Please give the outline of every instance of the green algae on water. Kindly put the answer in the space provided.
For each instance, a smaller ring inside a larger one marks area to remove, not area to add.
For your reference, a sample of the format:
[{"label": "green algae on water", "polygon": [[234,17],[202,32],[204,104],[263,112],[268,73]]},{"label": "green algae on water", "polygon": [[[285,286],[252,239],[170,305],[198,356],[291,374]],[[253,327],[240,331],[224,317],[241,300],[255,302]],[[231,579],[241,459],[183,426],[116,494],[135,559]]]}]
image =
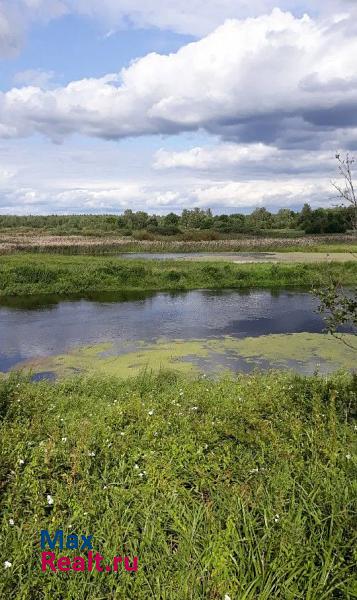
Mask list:
[{"label": "green algae on water", "polygon": [[[131,344],[129,352],[124,345],[119,354],[112,343],[104,343],[74,348],[65,354],[27,362],[21,366],[34,372],[49,371],[60,377],[72,375],[76,373],[99,374],[123,377],[135,376],[145,370],[156,372],[163,369],[175,370],[188,375],[197,375],[203,372],[218,373],[224,371],[240,371],[247,372],[257,369],[275,369],[294,370],[311,375],[316,371],[327,373],[342,369],[354,370],[357,362],[357,349],[352,348],[332,336],[321,334],[295,333],[293,334],[277,334],[239,339],[228,336],[217,339],[185,340],[161,340],[151,343],[141,341],[134,344],[136,348]],[[356,344],[355,336],[345,334],[343,339],[351,345]]]}]

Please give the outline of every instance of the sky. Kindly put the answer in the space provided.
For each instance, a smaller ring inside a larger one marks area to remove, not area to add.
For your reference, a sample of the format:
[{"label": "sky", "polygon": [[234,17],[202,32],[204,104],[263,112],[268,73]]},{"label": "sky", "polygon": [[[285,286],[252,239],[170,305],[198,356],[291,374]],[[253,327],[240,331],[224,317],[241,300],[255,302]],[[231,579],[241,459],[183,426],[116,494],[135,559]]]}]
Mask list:
[{"label": "sky", "polygon": [[0,0],[0,214],[122,213],[127,208],[159,214],[195,207],[210,208],[216,213],[248,212],[262,206],[274,211],[283,208],[299,209],[306,201],[316,207],[337,204],[330,181],[336,178],[336,152],[354,154],[357,149],[357,4],[356,0],[129,0]]}]

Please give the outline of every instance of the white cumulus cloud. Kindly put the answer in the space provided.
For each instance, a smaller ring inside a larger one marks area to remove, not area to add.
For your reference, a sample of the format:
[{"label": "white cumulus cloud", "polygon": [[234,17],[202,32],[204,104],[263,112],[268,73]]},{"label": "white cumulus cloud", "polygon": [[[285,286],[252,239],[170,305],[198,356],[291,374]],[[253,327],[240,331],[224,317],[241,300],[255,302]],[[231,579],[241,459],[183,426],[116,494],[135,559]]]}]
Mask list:
[{"label": "white cumulus cloud", "polygon": [[196,147],[185,151],[177,152],[170,152],[164,149],[160,149],[156,154],[153,167],[156,169],[162,169],[183,168],[197,170],[215,170],[237,165],[255,162],[260,162],[272,158],[276,159],[282,155],[281,151],[274,147],[265,145],[261,143],[248,145],[230,144],[220,144],[214,147]]},{"label": "white cumulus cloud", "polygon": [[325,137],[332,130],[349,128],[356,124],[357,80],[355,61],[357,50],[357,38],[349,29],[354,26],[348,19],[337,22],[321,23],[306,16],[300,19],[276,9],[269,15],[243,20],[230,20],[199,41],[185,45],[178,52],[168,55],[150,54],[134,62],[118,74],[110,74],[104,77],[75,81],[64,87],[48,90],[35,86],[16,88],[0,95],[0,136],[26,136],[40,132],[58,142],[71,132],[111,139],[150,134],[168,134],[202,129],[232,141],[273,143],[282,147],[291,144],[318,143],[320,135]]},{"label": "white cumulus cloud", "polygon": [[144,28],[156,28],[201,37],[212,31],[227,19],[241,19],[268,13],[277,6],[285,11],[291,11],[298,16],[305,11],[315,16],[335,13],[356,16],[357,10],[355,0],[315,0],[312,4],[310,0],[240,0],[194,0],[188,3],[186,0],[16,0],[0,0],[0,57],[9,56],[19,49],[27,32],[34,23],[44,23],[67,14],[79,15],[93,20],[102,31],[111,36],[118,31],[129,27]]}]

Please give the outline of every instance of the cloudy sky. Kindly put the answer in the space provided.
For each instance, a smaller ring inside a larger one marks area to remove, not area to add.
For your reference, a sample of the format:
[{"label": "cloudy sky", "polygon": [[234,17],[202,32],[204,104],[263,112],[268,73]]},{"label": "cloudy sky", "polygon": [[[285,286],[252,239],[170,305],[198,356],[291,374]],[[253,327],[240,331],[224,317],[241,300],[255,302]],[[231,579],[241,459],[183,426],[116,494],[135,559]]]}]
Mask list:
[{"label": "cloudy sky", "polygon": [[126,208],[161,213],[193,206],[210,207],[216,212],[248,211],[262,205],[274,210],[281,207],[299,208],[306,200],[315,206],[335,203],[330,182],[336,171],[335,151],[357,150],[357,0],[135,0],[0,0],[0,213],[33,214],[84,212],[120,212]]}]

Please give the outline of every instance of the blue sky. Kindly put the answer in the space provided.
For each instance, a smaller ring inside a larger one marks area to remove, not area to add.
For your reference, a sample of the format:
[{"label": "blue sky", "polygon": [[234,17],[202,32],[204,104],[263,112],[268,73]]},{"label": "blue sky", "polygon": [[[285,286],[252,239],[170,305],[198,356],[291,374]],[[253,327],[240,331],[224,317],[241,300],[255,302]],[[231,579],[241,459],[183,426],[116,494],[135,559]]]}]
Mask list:
[{"label": "blue sky", "polygon": [[39,70],[53,73],[57,83],[64,85],[74,80],[89,77],[99,77],[111,72],[117,72],[123,67],[127,66],[131,60],[144,56],[150,52],[166,53],[175,52],[183,45],[195,39],[193,36],[178,34],[157,29],[136,29],[132,27],[112,34],[89,19],[73,15],[68,15],[58,19],[54,20],[45,25],[38,23],[33,26],[28,35],[24,46],[21,52],[10,59],[1,61],[0,83],[2,91],[13,87],[16,74],[29,70]]},{"label": "blue sky", "polygon": [[315,1],[313,10],[305,3],[288,0],[197,0],[193,2],[150,0],[76,0],[0,0],[0,213],[25,214],[88,212],[121,212],[127,207],[159,213],[195,206],[210,207],[217,212],[249,211],[259,206],[297,208],[307,201],[316,206],[331,203],[330,179],[335,176],[335,151],[354,151],[357,146],[357,39],[355,26],[356,4],[349,0]]}]

